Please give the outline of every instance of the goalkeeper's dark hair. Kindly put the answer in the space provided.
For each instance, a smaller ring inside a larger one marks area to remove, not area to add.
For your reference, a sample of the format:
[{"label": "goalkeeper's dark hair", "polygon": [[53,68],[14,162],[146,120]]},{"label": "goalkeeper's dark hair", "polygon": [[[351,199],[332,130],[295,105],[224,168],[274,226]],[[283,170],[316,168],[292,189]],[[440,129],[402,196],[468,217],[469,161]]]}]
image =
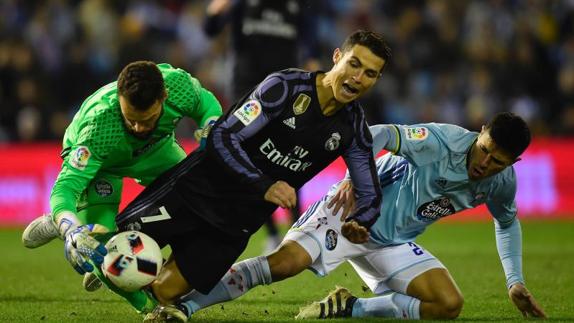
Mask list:
[{"label": "goalkeeper's dark hair", "polygon": [[531,132],[526,122],[522,118],[515,114],[510,112],[503,112],[495,115],[493,119],[486,125],[486,129],[489,130],[490,135],[495,144],[511,155],[515,159],[519,157],[527,148],[531,140]]},{"label": "goalkeeper's dark hair", "polygon": [[140,111],[146,111],[156,101],[164,98],[165,94],[165,84],[161,72],[155,63],[150,61],[136,61],[126,65],[119,75],[117,84],[118,94],[124,97],[135,108]]},{"label": "goalkeeper's dark hair", "polygon": [[356,45],[361,45],[369,48],[372,53],[382,58],[385,62],[382,71],[386,65],[387,66],[389,62],[392,57],[392,51],[390,47],[381,34],[372,31],[362,30],[357,30],[346,38],[344,42],[341,47],[341,51],[344,53],[352,49]]}]

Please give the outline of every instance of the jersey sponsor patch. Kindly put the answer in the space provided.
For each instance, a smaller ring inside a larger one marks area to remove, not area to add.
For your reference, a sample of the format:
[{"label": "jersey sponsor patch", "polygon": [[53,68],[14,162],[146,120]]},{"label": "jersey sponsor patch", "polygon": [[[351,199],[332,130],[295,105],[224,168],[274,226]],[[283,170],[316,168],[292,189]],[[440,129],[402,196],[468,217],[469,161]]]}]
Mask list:
[{"label": "jersey sponsor patch", "polygon": [[300,115],[304,113],[307,109],[311,101],[311,99],[308,95],[301,93],[297,98],[294,103],[293,106],[293,111],[295,115]]},{"label": "jersey sponsor patch", "polygon": [[95,189],[97,194],[102,197],[106,197],[112,195],[113,191],[113,187],[111,183],[105,180],[101,179],[100,179],[95,182]]},{"label": "jersey sponsor patch", "polygon": [[440,218],[454,214],[456,211],[449,198],[443,196],[443,198],[422,204],[417,211],[417,216],[420,220],[427,221],[432,221],[440,219]]},{"label": "jersey sponsor patch", "polygon": [[261,104],[256,100],[250,100],[246,102],[232,114],[236,117],[246,126],[252,122],[260,115],[262,111]]},{"label": "jersey sponsor patch", "polygon": [[78,146],[72,153],[69,161],[70,165],[79,170],[84,170],[86,167],[91,156],[91,153],[87,146]]},{"label": "jersey sponsor patch", "polygon": [[404,128],[406,137],[407,140],[414,141],[418,141],[425,140],[428,136],[428,129],[425,127],[407,127],[409,128]]},{"label": "jersey sponsor patch", "polygon": [[327,250],[331,250],[330,251],[335,249],[338,241],[338,233],[334,230],[330,229],[328,230],[327,231],[325,237],[325,246]]},{"label": "jersey sponsor patch", "polygon": [[295,172],[303,172],[307,170],[313,163],[309,161],[305,161],[308,156],[309,151],[300,146],[296,146],[288,153],[283,152],[277,149],[274,143],[271,139],[267,139],[259,148],[259,151],[272,163],[289,169]]}]

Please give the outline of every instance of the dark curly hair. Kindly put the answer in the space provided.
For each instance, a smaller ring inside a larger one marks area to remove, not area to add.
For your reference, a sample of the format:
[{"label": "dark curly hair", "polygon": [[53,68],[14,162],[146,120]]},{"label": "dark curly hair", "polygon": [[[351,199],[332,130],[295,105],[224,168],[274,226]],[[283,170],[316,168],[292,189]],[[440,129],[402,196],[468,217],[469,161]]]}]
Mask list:
[{"label": "dark curly hair", "polygon": [[384,40],[383,36],[377,33],[372,31],[362,30],[357,30],[352,34],[348,36],[344,42],[341,47],[342,52],[347,52],[356,45],[361,45],[369,48],[372,53],[382,58],[385,62],[384,66],[388,65],[388,63],[392,56],[392,51],[388,43]]},{"label": "dark curly hair", "polygon": [[488,129],[491,137],[495,144],[511,155],[515,158],[519,157],[527,148],[531,140],[531,133],[529,128],[525,121],[522,118],[515,114],[510,112],[503,112],[495,115],[493,119],[486,125],[486,129]]},{"label": "dark curly hair", "polygon": [[165,87],[163,78],[159,69],[155,63],[150,61],[136,61],[127,65],[121,72],[118,78],[117,86],[119,95],[127,99],[129,103],[139,111],[146,111],[156,101],[165,97]]}]

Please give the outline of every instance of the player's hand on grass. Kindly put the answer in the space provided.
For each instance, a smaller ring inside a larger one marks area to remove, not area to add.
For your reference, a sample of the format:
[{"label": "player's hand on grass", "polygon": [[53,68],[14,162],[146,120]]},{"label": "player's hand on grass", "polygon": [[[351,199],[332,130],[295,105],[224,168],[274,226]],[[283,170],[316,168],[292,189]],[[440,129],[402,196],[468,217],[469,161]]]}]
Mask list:
[{"label": "player's hand on grass", "polygon": [[359,224],[356,221],[352,220],[347,222],[342,225],[341,232],[344,237],[348,240],[353,243],[359,244],[366,243],[369,239],[369,231],[364,227]]},{"label": "player's hand on grass", "polygon": [[273,203],[283,208],[295,208],[297,200],[297,196],[294,188],[287,183],[283,181],[278,181],[271,185],[264,196],[264,199],[269,202]]},{"label": "player's hand on grass", "polygon": [[65,237],[65,254],[66,258],[77,272],[81,274],[93,271],[93,265],[87,260],[91,260],[94,264],[99,266],[103,262],[103,258],[108,253],[103,244],[102,244],[90,235],[91,232],[88,226],[79,226],[68,232]]},{"label": "player's hand on grass", "polygon": [[338,190],[329,202],[330,203],[326,206],[330,209],[334,206],[332,214],[334,215],[338,213],[341,208],[343,208],[343,212],[341,216],[341,221],[343,221],[354,211],[356,202],[353,188],[351,180],[343,180],[339,186]]},{"label": "player's hand on grass", "polygon": [[531,317],[542,318],[546,318],[545,314],[541,307],[537,303],[533,296],[525,286],[519,283],[512,286],[509,290],[509,296],[512,301],[522,314],[524,318]]}]

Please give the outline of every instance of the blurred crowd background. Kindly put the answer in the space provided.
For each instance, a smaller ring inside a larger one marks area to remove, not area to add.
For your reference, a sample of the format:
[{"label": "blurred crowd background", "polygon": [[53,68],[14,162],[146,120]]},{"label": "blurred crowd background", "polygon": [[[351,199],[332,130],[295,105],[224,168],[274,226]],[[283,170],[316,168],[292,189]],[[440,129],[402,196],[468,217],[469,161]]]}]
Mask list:
[{"label": "blurred crowd background", "polygon": [[[303,10],[312,10],[314,22],[307,32],[315,34],[319,68],[327,71],[331,66],[332,52],[350,32],[360,28],[381,32],[393,48],[393,58],[377,85],[363,101],[370,123],[414,123],[431,121],[455,123],[476,131],[494,113],[505,110],[514,111],[528,120],[537,136],[574,135],[574,0],[437,0],[420,1],[402,0],[310,0],[304,1]],[[216,95],[226,108],[232,103],[231,86],[230,42],[231,26],[227,26],[223,34],[211,38],[206,35],[204,24],[209,1],[153,0],[116,1],[112,0],[49,0],[37,1],[1,0],[0,5],[0,142],[23,142],[61,139],[66,127],[84,99],[101,86],[114,80],[124,65],[135,60],[144,59],[168,63],[187,70]],[[268,55],[274,55],[274,48],[257,48]]]}]

